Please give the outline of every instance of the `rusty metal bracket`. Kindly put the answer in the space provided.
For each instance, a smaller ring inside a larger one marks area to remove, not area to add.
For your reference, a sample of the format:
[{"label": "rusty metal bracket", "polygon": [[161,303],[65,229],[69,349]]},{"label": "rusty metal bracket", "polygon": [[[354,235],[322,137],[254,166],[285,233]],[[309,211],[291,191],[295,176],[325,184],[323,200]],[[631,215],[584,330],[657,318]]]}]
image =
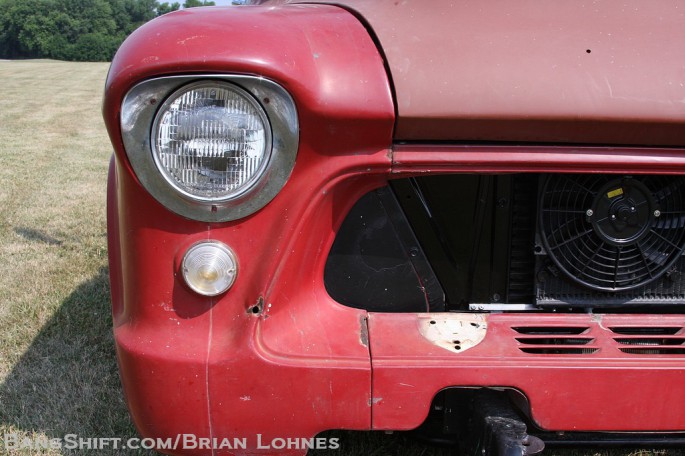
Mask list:
[{"label": "rusty metal bracket", "polygon": [[526,425],[520,417],[504,393],[488,390],[482,390],[475,394],[473,402],[473,415],[471,419],[467,445],[467,454],[476,455],[501,456],[513,456],[536,455],[541,453],[545,446],[543,441],[537,437],[528,434]]}]

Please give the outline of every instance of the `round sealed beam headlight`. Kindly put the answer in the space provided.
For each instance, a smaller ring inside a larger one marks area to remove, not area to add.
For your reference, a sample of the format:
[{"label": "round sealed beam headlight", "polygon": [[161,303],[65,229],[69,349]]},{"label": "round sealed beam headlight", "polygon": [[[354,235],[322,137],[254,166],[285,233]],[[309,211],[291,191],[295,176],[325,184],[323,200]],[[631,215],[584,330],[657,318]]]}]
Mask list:
[{"label": "round sealed beam headlight", "polygon": [[233,285],[237,274],[237,262],[234,254],[226,245],[218,241],[203,241],[192,246],[185,254],[181,266],[184,279],[188,286],[194,291],[205,296],[216,296],[225,292]]},{"label": "round sealed beam headlight", "polygon": [[121,109],[121,132],[127,156],[139,182],[156,200],[168,209],[189,219],[207,222],[223,222],[237,220],[255,213],[276,197],[288,180],[294,167],[299,143],[299,124],[294,100],[285,89],[273,81],[258,76],[236,75],[187,75],[155,78],[144,81],[131,88],[124,98]]},{"label": "round sealed beam headlight", "polygon": [[222,202],[237,198],[250,189],[259,179],[267,167],[271,154],[271,129],[266,114],[254,97],[236,85],[222,81],[204,81],[189,84],[172,93],[161,106],[155,117],[151,133],[151,145],[154,162],[162,175],[170,185],[187,198],[208,202]]}]

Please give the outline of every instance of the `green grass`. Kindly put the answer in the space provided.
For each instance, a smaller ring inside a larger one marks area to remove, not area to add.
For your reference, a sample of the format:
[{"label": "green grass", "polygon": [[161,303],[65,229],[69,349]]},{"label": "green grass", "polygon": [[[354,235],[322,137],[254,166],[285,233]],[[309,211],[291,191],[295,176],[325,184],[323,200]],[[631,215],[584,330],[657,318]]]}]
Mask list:
[{"label": "green grass", "polygon": [[[112,338],[106,253],[105,194],[107,168],[111,150],[100,114],[101,97],[108,65],[99,63],[69,63],[49,61],[0,61],[0,417],[0,454],[6,454],[3,435],[16,433],[25,437],[60,438],[69,433],[84,437],[136,437],[124,403],[118,377]],[[402,434],[334,432],[343,447],[339,450],[318,453],[342,455],[446,455],[452,452],[421,445]],[[572,455],[623,455],[680,454],[676,452],[637,452],[551,451],[547,454]],[[122,452],[110,450],[87,452],[91,454],[150,454],[145,452]],[[15,454],[70,454],[54,450],[26,451]]]}]

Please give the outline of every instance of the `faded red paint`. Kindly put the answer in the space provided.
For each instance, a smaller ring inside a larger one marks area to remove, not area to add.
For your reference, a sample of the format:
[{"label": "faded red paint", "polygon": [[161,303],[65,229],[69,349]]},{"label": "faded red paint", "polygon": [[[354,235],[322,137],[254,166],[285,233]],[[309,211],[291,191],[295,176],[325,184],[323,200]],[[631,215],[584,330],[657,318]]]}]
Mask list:
[{"label": "faded red paint", "polygon": [[[368,348],[360,339],[365,313],[335,304],[322,287],[320,273],[335,232],[354,201],[368,190],[382,184],[390,169],[389,151],[393,121],[393,105],[381,58],[363,26],[343,9],[327,6],[295,6],[278,8],[199,9],[167,15],[137,30],[120,49],[110,69],[104,108],[106,121],[115,149],[116,161],[110,181],[109,204],[110,264],[116,342],[123,383],[132,416],[144,436],[171,436],[188,432],[199,436],[244,437],[253,442],[258,432],[266,442],[275,437],[310,436],[330,428],[369,429],[371,425],[371,374]],[[284,85],[296,101],[301,129],[297,163],[289,183],[272,202],[256,214],[233,223],[209,224],[185,219],[167,210],[146,193],[132,174],[120,141],[119,109],[123,96],[136,82],[154,76],[190,73],[225,73],[258,74]],[[207,238],[222,240],[236,252],[241,271],[231,291],[217,299],[201,298],[187,289],[177,275],[179,258],[192,243]],[[262,297],[265,311],[258,316],[248,310]]]},{"label": "faded red paint", "polygon": [[613,0],[597,2],[539,1],[451,1],[344,0],[337,1],[358,12],[376,33],[387,58],[397,97],[398,116],[396,138],[402,140],[514,141],[601,144],[639,144],[676,146],[685,144],[685,61],[682,57],[685,40],[685,8],[679,0],[642,1],[638,0]]},{"label": "faded red paint", "polygon": [[[487,336],[482,343],[458,355],[432,344],[418,333],[416,314],[371,314],[369,318],[371,349],[373,354],[374,396],[378,401],[374,407],[373,424],[375,429],[414,429],[427,417],[429,404],[436,392],[449,385],[506,387],[521,391],[530,402],[532,419],[543,429],[561,431],[682,431],[685,426],[685,409],[673,405],[685,402],[685,389],[681,386],[685,375],[685,363],[682,355],[639,355],[622,353],[614,339],[621,337],[607,328],[627,326],[684,326],[685,316],[645,315],[616,315],[492,314],[487,317]],[[598,349],[593,354],[530,354],[522,352],[516,338],[523,336],[511,328],[521,326],[557,327],[562,326],[587,327],[588,331],[581,336],[593,339],[590,344],[578,347]]]}]

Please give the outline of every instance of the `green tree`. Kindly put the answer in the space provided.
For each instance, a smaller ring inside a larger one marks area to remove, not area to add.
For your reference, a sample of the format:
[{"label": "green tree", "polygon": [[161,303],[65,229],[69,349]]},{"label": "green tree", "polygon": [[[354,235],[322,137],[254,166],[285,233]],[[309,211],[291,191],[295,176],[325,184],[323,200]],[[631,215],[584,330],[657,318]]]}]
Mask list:
[{"label": "green tree", "polygon": [[27,57],[41,57],[45,46],[54,33],[58,32],[48,18],[51,7],[50,2],[43,0],[28,0],[24,1],[8,0],[0,0],[0,57],[10,58]]},{"label": "green tree", "polygon": [[157,7],[156,11],[158,16],[169,13],[170,12],[177,11],[180,7],[180,3],[176,2],[172,3],[164,2],[165,3],[160,3]]},{"label": "green tree", "polygon": [[73,29],[75,25],[73,18],[66,14],[55,9],[53,9],[42,15],[37,15],[27,18],[23,25],[23,29],[19,35],[22,45],[26,48],[30,50],[33,56],[42,57],[46,57],[65,60],[70,58],[71,52],[71,46],[65,31]]},{"label": "green tree", "polygon": [[146,22],[156,17],[157,15],[158,2],[155,0],[109,0],[112,9],[113,17],[117,25],[117,29],[125,35],[129,34],[134,30]]},{"label": "green tree", "polygon": [[[125,37],[144,23],[160,15],[180,9],[181,4],[177,2],[168,2],[160,3],[156,0],[0,0],[0,58],[51,58],[65,60],[109,60]],[[213,5],[213,1],[197,0],[186,0],[184,7],[204,6]]]},{"label": "green tree", "polygon": [[117,38],[109,35],[97,33],[90,33],[79,36],[75,44],[71,47],[72,53],[71,60],[86,61],[94,61],[109,60],[114,54],[119,46],[120,42]]},{"label": "green tree", "polygon": [[185,0],[184,5],[183,3],[183,8],[188,8],[204,6],[215,6],[215,2],[213,1],[201,0]]},{"label": "green tree", "polygon": [[112,35],[116,33],[117,29],[117,25],[114,19],[111,5],[105,0],[54,0],[54,6],[57,11],[71,18],[68,28],[62,30],[62,33],[67,35],[68,39],[73,43],[82,34],[97,32]]}]

